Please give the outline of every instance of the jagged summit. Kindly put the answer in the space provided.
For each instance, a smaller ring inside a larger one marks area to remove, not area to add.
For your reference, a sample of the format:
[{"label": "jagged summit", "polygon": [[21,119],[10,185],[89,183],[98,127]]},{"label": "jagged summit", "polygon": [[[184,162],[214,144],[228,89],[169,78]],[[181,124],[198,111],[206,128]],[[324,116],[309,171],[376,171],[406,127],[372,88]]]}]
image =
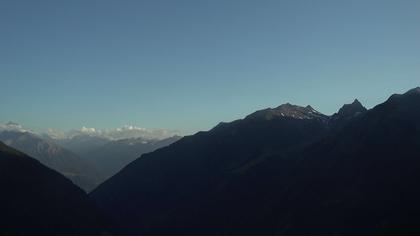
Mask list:
[{"label": "jagged summit", "polygon": [[335,129],[339,129],[347,124],[347,122],[353,118],[362,114],[366,112],[367,110],[360,102],[357,98],[352,103],[343,105],[339,110],[339,111],[331,116],[329,122],[332,128]]},{"label": "jagged summit", "polygon": [[274,108],[270,108],[258,111],[246,117],[246,119],[256,119],[258,118],[262,119],[269,120],[276,118],[286,117],[300,119],[323,119],[327,117],[327,116],[317,111],[309,105],[305,107],[289,104],[291,103],[286,103]]},{"label": "jagged summit", "polygon": [[356,99],[350,104],[346,104],[342,106],[339,110],[337,114],[342,117],[348,117],[356,115],[359,113],[361,113],[367,111],[367,109],[360,103],[358,99]]}]

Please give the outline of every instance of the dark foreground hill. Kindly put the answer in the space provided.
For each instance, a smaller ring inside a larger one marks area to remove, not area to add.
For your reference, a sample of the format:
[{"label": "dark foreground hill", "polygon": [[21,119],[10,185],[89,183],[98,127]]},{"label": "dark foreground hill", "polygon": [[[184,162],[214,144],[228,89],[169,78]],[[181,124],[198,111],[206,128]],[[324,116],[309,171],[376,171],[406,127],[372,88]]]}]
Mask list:
[{"label": "dark foreground hill", "polygon": [[44,166],[38,161],[30,157],[7,146],[0,142],[0,184],[1,188],[0,201],[0,235],[10,236],[21,235],[43,235],[47,236],[66,235],[72,236],[81,235],[98,235],[102,236],[114,235],[110,222],[105,219],[92,204],[88,196],[79,188],[70,181],[60,174]]},{"label": "dark foreground hill", "polygon": [[183,138],[170,146],[142,156],[95,190],[91,195],[99,206],[133,235],[418,235],[420,215],[420,191],[417,183],[420,178],[420,89],[416,88],[402,95],[394,95],[384,103],[368,111],[362,107],[358,101],[345,106],[336,114],[330,117],[321,114],[309,107],[300,107],[286,104],[274,109],[258,111],[242,120],[220,124],[210,131]]}]

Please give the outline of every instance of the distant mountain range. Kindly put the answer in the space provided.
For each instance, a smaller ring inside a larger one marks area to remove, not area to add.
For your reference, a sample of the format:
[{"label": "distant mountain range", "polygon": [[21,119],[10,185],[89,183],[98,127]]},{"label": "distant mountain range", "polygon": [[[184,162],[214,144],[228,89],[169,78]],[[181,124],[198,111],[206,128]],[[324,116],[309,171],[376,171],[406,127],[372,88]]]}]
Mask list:
[{"label": "distant mountain range", "polygon": [[179,135],[161,140],[148,140],[141,138],[134,138],[110,141],[101,146],[95,147],[80,153],[80,156],[92,163],[101,171],[103,178],[101,182],[115,174],[128,164],[138,158],[143,154],[154,151],[158,149],[169,145],[177,141],[181,138]]},{"label": "distant mountain range", "polygon": [[178,140],[181,137],[177,136],[160,140],[156,139],[134,138],[115,140],[100,136],[82,133],[79,133],[68,138],[59,138],[45,134],[37,134],[27,129],[16,123],[10,122],[0,127],[0,140],[6,144],[37,159],[43,164],[61,173],[83,189],[88,192],[92,190],[102,182],[116,173],[123,167],[143,154],[158,149]]},{"label": "distant mountain range", "polygon": [[96,136],[88,135],[78,135],[68,139],[57,139],[53,141],[74,152],[84,160],[95,166],[101,174],[99,180],[101,182],[117,173],[120,169],[145,153],[151,152],[155,150],[168,145],[180,139],[180,136],[174,136],[160,140],[156,139],[132,138],[116,140],[112,140]]},{"label": "distant mountain range", "polygon": [[92,165],[87,161],[81,158],[74,153],[58,145],[51,140],[45,139],[38,135],[26,130],[9,129],[9,130],[0,131],[0,141],[4,142],[7,145],[35,158],[45,165],[61,173],[86,191],[90,191],[100,183],[100,175],[93,165]]},{"label": "distant mountain range", "polygon": [[102,215],[84,192],[67,179],[60,174],[46,167],[36,160],[18,151],[7,146],[0,142],[0,184],[1,188],[0,201],[0,235],[50,235],[73,236],[77,235],[96,236],[109,236],[116,235],[116,230],[111,222]]},{"label": "distant mountain range", "polygon": [[175,131],[166,129],[152,129],[139,127],[132,125],[124,125],[124,126],[117,128],[99,129],[90,127],[83,127],[79,129],[75,129],[64,132],[59,130],[51,129],[47,129],[46,135],[56,140],[62,139],[65,140],[69,140],[77,136],[83,137],[84,136],[97,137],[102,139],[111,140],[117,140],[135,138],[153,139],[154,140],[159,139],[163,139],[171,137],[177,133]]},{"label": "distant mountain range", "polygon": [[352,103],[344,106],[333,116],[323,115],[309,106],[303,107],[287,104],[275,108],[258,111],[243,119],[227,123],[221,123],[208,132],[200,132],[192,136],[187,136],[168,146],[142,156],[125,167],[121,171],[94,190],[90,195],[101,209],[110,216],[131,235],[209,235],[372,235],[418,235],[420,231],[418,224],[420,217],[420,192],[416,184],[420,178],[420,88],[415,88],[403,94],[392,95],[387,101],[369,110],[365,108],[356,100]]},{"label": "distant mountain range", "polygon": [[82,156],[89,152],[93,150],[101,147],[112,141],[113,140],[103,137],[90,135],[88,134],[80,134],[73,136],[70,138],[60,139],[56,139],[52,138],[52,141],[68,149],[73,151],[75,153],[80,156]]}]

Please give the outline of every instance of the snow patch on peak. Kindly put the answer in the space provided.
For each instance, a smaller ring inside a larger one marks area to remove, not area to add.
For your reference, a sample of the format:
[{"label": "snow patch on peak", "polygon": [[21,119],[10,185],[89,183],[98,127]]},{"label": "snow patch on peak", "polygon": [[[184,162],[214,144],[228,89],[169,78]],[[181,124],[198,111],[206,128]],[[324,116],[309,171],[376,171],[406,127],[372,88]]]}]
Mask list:
[{"label": "snow patch on peak", "polygon": [[327,117],[310,106],[309,105],[305,107],[289,104],[291,103],[286,103],[274,108],[270,108],[262,110],[256,112],[246,117],[249,118],[253,119],[258,118],[260,118],[268,120],[275,118],[282,117],[287,117],[297,119],[323,119]]}]

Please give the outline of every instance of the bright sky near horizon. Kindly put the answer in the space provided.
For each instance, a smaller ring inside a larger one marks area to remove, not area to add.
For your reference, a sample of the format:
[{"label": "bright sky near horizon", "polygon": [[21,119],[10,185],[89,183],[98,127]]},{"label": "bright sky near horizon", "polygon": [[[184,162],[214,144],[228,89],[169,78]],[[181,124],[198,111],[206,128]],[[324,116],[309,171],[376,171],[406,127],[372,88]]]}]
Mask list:
[{"label": "bright sky near horizon", "polygon": [[83,0],[59,1],[2,0],[0,6],[0,122],[14,121],[35,129],[55,128],[65,130],[82,127],[113,128],[128,124],[149,128],[164,128],[189,133],[200,130],[207,130],[221,121],[230,121],[244,116],[258,109],[276,106],[286,102],[302,105],[310,105],[327,115],[335,112],[342,104],[351,102],[357,97],[367,108],[382,102],[393,93],[399,93],[420,85],[420,0],[393,0],[329,0],[309,1],[299,0],[277,1],[257,0],[220,0],[204,1],[200,0],[100,1]]}]

